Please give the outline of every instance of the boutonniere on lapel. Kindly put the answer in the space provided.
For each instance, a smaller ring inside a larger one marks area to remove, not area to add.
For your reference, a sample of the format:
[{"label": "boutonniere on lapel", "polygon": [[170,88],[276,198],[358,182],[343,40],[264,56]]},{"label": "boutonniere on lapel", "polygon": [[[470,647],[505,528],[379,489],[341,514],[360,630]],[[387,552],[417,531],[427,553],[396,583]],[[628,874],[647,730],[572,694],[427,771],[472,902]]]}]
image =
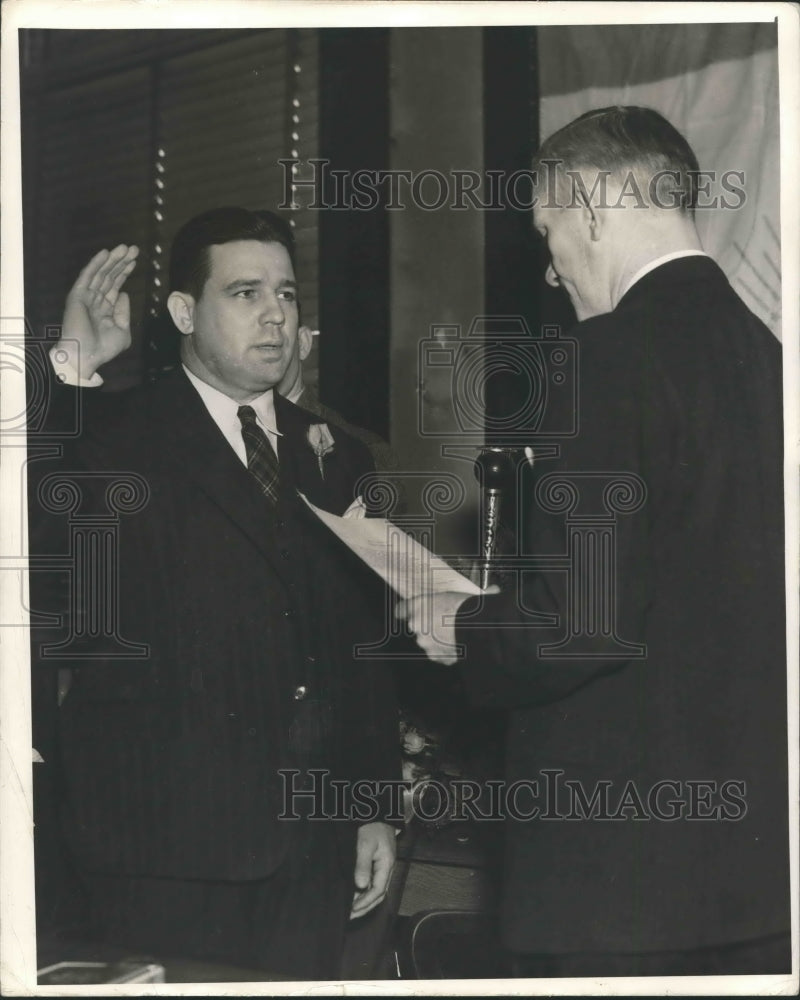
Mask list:
[{"label": "boutonniere on lapel", "polygon": [[307,434],[307,439],[313,451],[316,456],[321,477],[324,481],[324,457],[334,451],[335,445],[334,439],[326,423],[316,423],[309,426]]}]

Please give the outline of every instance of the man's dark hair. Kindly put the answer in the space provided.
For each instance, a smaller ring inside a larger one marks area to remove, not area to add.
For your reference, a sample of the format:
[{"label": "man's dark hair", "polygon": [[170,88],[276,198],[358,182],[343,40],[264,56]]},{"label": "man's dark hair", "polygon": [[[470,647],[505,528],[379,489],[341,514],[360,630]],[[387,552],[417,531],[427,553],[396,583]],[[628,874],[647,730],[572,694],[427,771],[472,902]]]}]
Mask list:
[{"label": "man's dark hair", "polygon": [[266,210],[252,211],[238,207],[222,207],[210,210],[194,217],[182,226],[173,240],[170,258],[169,279],[170,291],[184,291],[199,300],[210,272],[209,247],[242,240],[252,240],[265,243],[278,243],[288,251],[293,268],[295,264],[295,250],[293,233],[288,223],[276,214]]},{"label": "man's dark hair", "polygon": [[693,214],[697,195],[698,161],[687,141],[662,115],[653,109],[634,106],[616,106],[588,111],[553,134],[543,143],[536,156],[534,170],[541,172],[553,168],[543,161],[558,161],[558,170],[589,168],[605,171],[619,179],[631,171],[635,173],[645,192],[653,179],[669,173],[670,203],[685,213]]}]

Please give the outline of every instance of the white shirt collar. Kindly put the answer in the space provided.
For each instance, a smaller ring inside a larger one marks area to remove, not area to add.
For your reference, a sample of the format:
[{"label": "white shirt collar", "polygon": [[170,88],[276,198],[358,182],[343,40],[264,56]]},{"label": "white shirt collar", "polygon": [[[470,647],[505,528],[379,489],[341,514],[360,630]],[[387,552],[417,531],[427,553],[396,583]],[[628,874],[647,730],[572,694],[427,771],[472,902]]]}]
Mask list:
[{"label": "white shirt collar", "polygon": [[649,262],[637,271],[628,281],[623,287],[617,300],[617,304],[630,289],[634,284],[651,271],[664,264],[670,261],[684,257],[697,256],[709,256],[705,251],[693,249],[687,249],[673,252],[654,259]]},{"label": "white shirt collar", "polygon": [[293,388],[292,391],[286,394],[286,398],[291,402],[298,405],[300,400],[303,395],[305,388],[304,382],[300,378]]},{"label": "white shirt collar", "polygon": [[[246,464],[246,453],[241,433],[241,423],[238,417],[238,410],[241,404],[199,378],[184,365],[183,370],[200,396],[210,415],[242,461]],[[282,436],[277,429],[274,405],[273,392],[271,388],[248,404],[254,409],[258,423],[267,434],[267,438],[277,453],[277,437]]]}]

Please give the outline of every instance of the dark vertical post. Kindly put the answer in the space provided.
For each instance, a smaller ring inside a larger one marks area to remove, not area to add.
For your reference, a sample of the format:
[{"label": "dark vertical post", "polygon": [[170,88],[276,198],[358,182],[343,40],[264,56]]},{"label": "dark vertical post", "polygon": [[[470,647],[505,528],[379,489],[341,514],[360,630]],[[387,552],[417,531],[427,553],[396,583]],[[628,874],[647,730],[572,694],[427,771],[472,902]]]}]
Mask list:
[{"label": "dark vertical post", "polygon": [[[537,300],[536,254],[532,230],[532,212],[533,190],[530,175],[532,158],[538,142],[538,103],[535,52],[535,29],[530,27],[493,27],[484,29],[484,155],[486,178],[494,177],[492,206],[485,214],[485,288],[487,317],[522,317],[532,334],[538,326]],[[504,445],[502,432],[493,428],[493,420],[511,419],[514,413],[523,412],[531,391],[524,365],[508,364],[509,348],[502,340],[503,324],[495,319],[492,323],[497,343],[488,342],[486,353],[486,445]],[[517,344],[510,353],[526,349]]]},{"label": "dark vertical post", "polygon": [[[327,206],[341,200],[342,207],[321,209],[319,264],[320,302],[320,394],[323,402],[342,413],[348,420],[389,438],[389,225],[382,192],[378,205],[370,209],[349,208],[352,197],[351,177],[356,170],[383,171],[389,168],[389,29],[350,29],[327,29],[320,32],[320,90],[319,157],[328,161],[324,198]],[[343,171],[334,183],[332,171]]]},{"label": "dark vertical post", "polygon": [[497,207],[485,212],[486,264],[486,307],[489,314],[516,314],[527,316],[532,304],[531,245],[529,234],[531,223],[531,184],[521,172],[530,171],[532,159],[538,141],[536,116],[534,28],[512,26],[484,28],[484,161],[487,178],[490,171],[502,171],[502,182],[497,185]]}]

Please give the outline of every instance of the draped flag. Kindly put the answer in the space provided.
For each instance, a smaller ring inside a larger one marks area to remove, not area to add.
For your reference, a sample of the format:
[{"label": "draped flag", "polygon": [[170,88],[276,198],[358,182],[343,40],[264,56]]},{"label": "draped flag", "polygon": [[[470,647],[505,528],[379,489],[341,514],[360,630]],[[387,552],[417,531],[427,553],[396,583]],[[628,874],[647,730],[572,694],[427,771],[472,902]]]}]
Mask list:
[{"label": "draped flag", "polygon": [[[777,337],[781,337],[779,120],[777,26],[773,23],[731,23],[727,24],[688,24],[557,26],[539,27],[540,134],[542,139],[587,110],[616,104],[649,106],[660,112],[686,136],[697,156],[701,170],[714,173],[700,202],[718,206],[697,209],[697,223],[704,249],[720,264],[739,295]],[[723,198],[730,207],[719,207]]]}]

